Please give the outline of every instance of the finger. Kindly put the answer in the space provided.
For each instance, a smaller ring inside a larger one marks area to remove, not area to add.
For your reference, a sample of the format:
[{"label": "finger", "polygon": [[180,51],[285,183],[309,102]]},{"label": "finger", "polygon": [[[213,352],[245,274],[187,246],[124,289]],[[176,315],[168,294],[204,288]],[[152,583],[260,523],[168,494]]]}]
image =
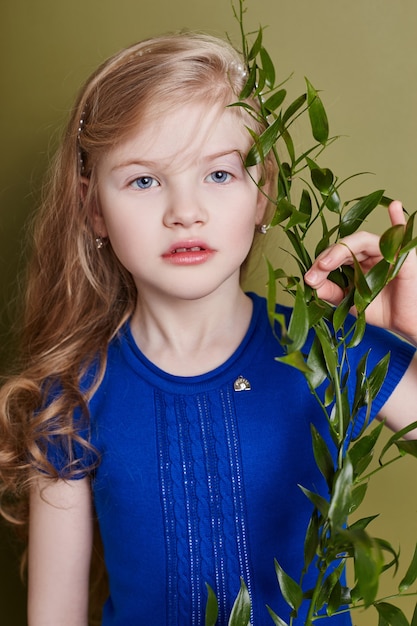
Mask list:
[{"label": "finger", "polygon": [[331,281],[327,280],[320,286],[316,290],[317,296],[323,300],[335,306],[339,304],[345,295],[344,291],[337,285]]},{"label": "finger", "polygon": [[378,261],[381,257],[379,246],[379,236],[362,231],[341,239],[337,244],[334,244],[321,253],[314,262],[312,266],[305,275],[306,282],[312,287],[317,289],[323,285],[329,273],[334,270],[343,265],[349,265],[353,264],[353,255],[357,259],[359,263],[363,264],[365,269],[370,267]]},{"label": "finger", "polygon": [[406,224],[406,217],[403,208],[402,204],[399,200],[395,200],[391,202],[388,208],[390,218],[392,225]]}]

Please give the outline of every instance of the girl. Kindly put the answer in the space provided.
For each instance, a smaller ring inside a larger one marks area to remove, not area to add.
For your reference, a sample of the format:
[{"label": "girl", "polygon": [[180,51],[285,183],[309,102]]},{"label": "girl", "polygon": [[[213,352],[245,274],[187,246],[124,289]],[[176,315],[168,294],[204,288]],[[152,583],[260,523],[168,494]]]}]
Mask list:
[{"label": "girl", "polygon": [[[242,160],[252,144],[246,126],[262,131],[242,109],[226,107],[236,100],[245,80],[242,60],[227,43],[204,35],[180,34],[144,41],[117,54],[98,69],[81,92],[57,156],[37,228],[27,294],[23,370],[3,387],[1,412],[5,443],[1,456],[6,488],[16,481],[16,463],[23,465],[30,490],[29,572],[29,626],[87,626],[88,585],[94,516],[98,519],[109,582],[109,595],[103,609],[103,626],[194,625],[203,623],[208,582],[219,600],[219,624],[225,625],[242,576],[253,598],[253,625],[267,623],[266,603],[285,618],[288,612],[278,590],[273,563],[275,556],[286,571],[297,578],[302,568],[302,542],[312,507],[296,485],[320,489],[311,449],[310,422],[321,428],[324,420],[301,375],[274,360],[281,350],[271,332],[263,299],[242,291],[239,274],[252,245],[254,233],[265,221],[268,191],[275,174],[270,163],[246,172]],[[412,421],[417,400],[416,367],[411,345],[370,327],[356,359],[372,344],[371,365],[391,350],[390,373],[372,409],[396,429]],[[417,268],[414,254],[370,311],[369,321],[401,333],[417,345]],[[326,275],[341,264],[352,262],[346,247],[338,244],[318,258],[305,279],[332,303],[339,299]],[[366,268],[378,261],[378,238],[364,232],[349,237],[349,246]],[[391,222],[404,221],[400,203],[392,203]],[[349,624],[347,615],[333,618],[334,624]]]}]

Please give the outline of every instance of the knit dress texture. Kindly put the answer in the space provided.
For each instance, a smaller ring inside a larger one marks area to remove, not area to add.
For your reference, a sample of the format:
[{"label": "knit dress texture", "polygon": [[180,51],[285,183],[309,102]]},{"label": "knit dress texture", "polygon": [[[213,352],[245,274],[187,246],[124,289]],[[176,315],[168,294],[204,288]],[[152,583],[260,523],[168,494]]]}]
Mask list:
[{"label": "knit dress texture", "polygon": [[[102,626],[203,626],[208,584],[213,588],[219,603],[219,626],[225,626],[242,577],[252,597],[252,626],[272,625],[266,604],[288,622],[290,610],[281,596],[275,574],[274,559],[297,581],[303,568],[303,540],[313,507],[298,485],[327,496],[327,489],[313,458],[310,429],[312,422],[332,448],[322,410],[310,393],[302,373],[274,359],[283,353],[270,328],[265,300],[251,293],[253,312],[250,326],[239,348],[223,365],[205,374],[193,377],[180,377],[163,372],[140,353],[127,324],[109,347],[106,375],[90,403],[90,440],[100,454],[100,463],[91,476],[95,507],[100,527],[109,579],[110,594],[103,611]],[[351,370],[370,346],[369,371],[389,350],[391,354],[389,373],[371,411],[374,418],[406,370],[414,351],[410,346],[387,332],[368,327],[365,338],[351,356]],[[331,617],[331,626],[351,624],[349,615]],[[50,453],[57,468],[65,464],[58,446]],[[306,590],[313,584],[314,566],[302,582]],[[295,624],[302,625],[306,610],[301,609]],[[277,307],[288,318],[290,309]]]}]

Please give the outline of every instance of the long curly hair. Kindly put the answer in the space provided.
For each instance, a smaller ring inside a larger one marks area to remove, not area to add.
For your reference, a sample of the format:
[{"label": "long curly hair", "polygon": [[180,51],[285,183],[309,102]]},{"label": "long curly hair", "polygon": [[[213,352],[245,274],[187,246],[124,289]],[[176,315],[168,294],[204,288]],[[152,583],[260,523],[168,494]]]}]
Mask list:
[{"label": "long curly hair", "polygon": [[[83,416],[83,423],[88,429],[88,401],[98,386],[105,370],[107,345],[134,311],[137,295],[133,279],[114,255],[110,243],[98,251],[91,216],[97,193],[96,169],[102,155],[126,138],[140,124],[145,124],[191,101],[200,101],[208,105],[227,105],[236,101],[246,80],[242,58],[228,42],[200,33],[177,33],[146,40],[126,48],[101,65],[82,87],[73,109],[59,149],[52,163],[33,231],[32,251],[26,282],[23,326],[20,332],[20,353],[17,373],[7,380],[0,391],[0,510],[4,516],[17,523],[25,523],[27,519],[26,497],[31,478],[38,470],[56,479],[59,473],[48,460],[48,443],[52,437],[59,436],[69,458],[64,477],[75,477],[81,470],[73,451],[75,442],[91,458],[89,441],[79,435],[79,420],[74,424],[74,411]],[[237,106],[236,113],[258,133],[262,130],[260,122]],[[95,376],[85,384],[87,374],[93,370]],[[83,178],[89,178],[89,185],[83,185]]]}]

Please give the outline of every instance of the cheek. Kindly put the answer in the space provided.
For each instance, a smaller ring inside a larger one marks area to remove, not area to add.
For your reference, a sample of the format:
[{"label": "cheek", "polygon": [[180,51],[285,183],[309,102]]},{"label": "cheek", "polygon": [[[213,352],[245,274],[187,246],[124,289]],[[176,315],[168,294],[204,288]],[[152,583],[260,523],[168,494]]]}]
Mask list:
[{"label": "cheek", "polygon": [[238,214],[233,224],[230,237],[231,237],[231,243],[236,250],[239,250],[239,254],[244,256],[245,258],[251,247],[253,242],[255,231],[255,218],[254,214],[245,216],[241,214]]},{"label": "cheek", "polygon": [[147,254],[150,237],[148,236],[146,226],[137,219],[122,219],[121,215],[117,220],[112,215],[111,219],[106,220],[108,238],[115,254],[124,267],[130,271],[134,265],[142,259]]}]

